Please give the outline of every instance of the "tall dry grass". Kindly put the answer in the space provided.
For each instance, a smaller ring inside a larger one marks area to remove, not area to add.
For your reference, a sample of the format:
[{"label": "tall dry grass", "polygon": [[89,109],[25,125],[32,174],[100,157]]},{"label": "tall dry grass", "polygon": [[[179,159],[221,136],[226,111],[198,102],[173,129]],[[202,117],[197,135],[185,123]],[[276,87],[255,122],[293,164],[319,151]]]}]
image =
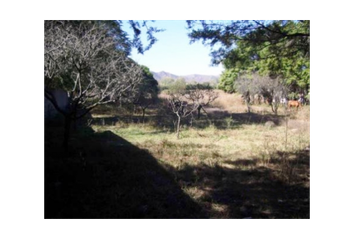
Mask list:
[{"label": "tall dry grass", "polygon": [[231,113],[235,113],[244,112],[248,109],[247,108],[242,102],[242,99],[240,94],[233,94],[225,93],[224,91],[220,90],[215,90],[218,94],[218,98],[210,105],[213,107],[215,107],[220,108]]},{"label": "tall dry grass", "polygon": [[[83,153],[77,154],[78,162],[83,155],[91,161],[92,173],[88,179],[95,179],[97,164],[101,164],[103,159],[108,160],[102,168],[93,193],[100,192],[102,187],[104,195],[111,197],[112,203],[119,202],[115,208],[118,216],[161,218],[173,216],[180,217],[191,217],[204,216],[208,218],[309,218],[309,151],[305,151],[310,143],[310,106],[305,106],[297,110],[288,110],[281,108],[276,117],[271,111],[270,106],[265,105],[252,105],[250,117],[255,119],[248,119],[247,108],[239,94],[228,94],[218,90],[219,96],[211,106],[217,108],[214,112],[208,109],[208,116],[194,122],[192,127],[187,120],[182,123],[181,138],[177,140],[174,132],[167,123],[172,124],[168,118],[168,106],[165,114],[161,112],[162,105],[151,110],[148,115],[152,121],[157,116],[161,124],[151,124],[155,122],[140,123],[126,119],[114,111],[116,107],[106,108],[91,115],[101,120],[106,116],[106,124],[101,124],[101,121],[93,121],[90,131],[82,136],[76,136],[76,143]],[[192,207],[192,203],[201,208],[203,215],[187,215],[177,214],[179,207],[169,208],[174,204],[164,204],[174,201],[176,191],[192,200],[182,208]],[[266,125],[264,119],[280,120],[270,127]],[[166,186],[166,179],[161,176],[163,172],[172,180],[172,185]],[[217,111],[228,112],[217,117]],[[110,188],[111,185],[118,189],[117,194]],[[166,193],[161,188],[172,195],[165,199]],[[99,207],[93,201],[92,209]],[[159,98],[166,98],[165,94],[161,93]],[[91,196],[85,194],[85,199],[89,200]],[[53,183],[49,188],[54,186],[56,179],[52,179]],[[57,162],[53,153],[53,163]],[[89,139],[96,139],[91,144]],[[97,194],[96,199],[103,199]],[[75,193],[79,200],[81,195]],[[52,171],[57,171],[54,165]],[[91,214],[91,208],[86,211]],[[67,169],[62,165],[63,171]],[[88,174],[83,169],[83,174]]]}]

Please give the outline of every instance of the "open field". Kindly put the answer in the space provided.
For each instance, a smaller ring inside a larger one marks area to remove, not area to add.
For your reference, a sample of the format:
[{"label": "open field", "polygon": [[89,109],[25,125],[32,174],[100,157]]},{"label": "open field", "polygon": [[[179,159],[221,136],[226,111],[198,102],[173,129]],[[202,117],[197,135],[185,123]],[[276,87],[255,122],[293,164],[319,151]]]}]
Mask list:
[{"label": "open field", "polygon": [[310,192],[310,152],[310,106],[305,106],[297,111],[286,111],[281,107],[278,117],[272,114],[269,106],[263,105],[252,106],[252,113],[246,113],[246,106],[242,104],[239,96],[219,92],[220,96],[200,119],[184,119],[179,140],[174,132],[174,116],[162,107],[149,110],[143,124],[139,114],[129,114],[117,111],[114,107],[108,106],[94,111],[88,127],[79,127],[72,137],[69,154],[63,154],[58,147],[62,136],[61,129],[57,126],[46,126],[45,142],[46,218],[309,218]]}]

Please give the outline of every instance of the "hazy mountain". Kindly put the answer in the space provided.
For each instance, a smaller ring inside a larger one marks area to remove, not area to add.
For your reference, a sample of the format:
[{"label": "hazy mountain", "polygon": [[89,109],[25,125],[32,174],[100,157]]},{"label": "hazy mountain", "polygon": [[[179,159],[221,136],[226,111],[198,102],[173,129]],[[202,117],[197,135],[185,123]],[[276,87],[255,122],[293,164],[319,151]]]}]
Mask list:
[{"label": "hazy mountain", "polygon": [[176,75],[167,72],[161,71],[163,72],[154,72],[152,71],[154,78],[158,81],[165,78],[171,78],[173,79],[184,78],[188,84],[188,82],[192,82],[194,81],[198,83],[211,82],[216,82],[219,78],[219,76],[213,75],[203,75],[199,74],[183,75],[180,76]]},{"label": "hazy mountain", "polygon": [[165,78],[170,78],[175,79],[179,78],[179,76],[166,72],[163,71],[159,72],[155,72],[151,71],[153,75],[154,78],[158,81]]},{"label": "hazy mountain", "polygon": [[190,75],[182,76],[187,82],[194,81],[199,82],[197,83],[210,82],[214,82],[218,80],[219,78],[219,76],[211,75],[204,75],[196,74],[192,74]]}]

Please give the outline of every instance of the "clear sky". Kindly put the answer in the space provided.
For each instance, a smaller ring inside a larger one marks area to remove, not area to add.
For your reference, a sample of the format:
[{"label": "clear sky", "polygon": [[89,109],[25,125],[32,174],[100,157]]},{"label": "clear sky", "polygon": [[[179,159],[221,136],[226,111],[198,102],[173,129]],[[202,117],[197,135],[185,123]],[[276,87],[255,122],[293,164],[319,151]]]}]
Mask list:
[{"label": "clear sky", "polygon": [[[183,20],[158,20],[150,24],[155,27],[165,29],[165,31],[154,34],[158,40],[152,47],[152,48],[144,53],[144,55],[138,54],[135,48],[132,52],[131,57],[140,64],[147,66],[151,71],[158,72],[163,71],[178,75],[198,74],[209,75],[220,75],[223,70],[221,64],[218,66],[211,66],[210,48],[203,45],[200,41],[190,44],[190,40],[187,34],[187,23]],[[130,33],[129,27],[126,23],[123,27],[124,30]],[[142,40],[145,40],[146,34]]]}]

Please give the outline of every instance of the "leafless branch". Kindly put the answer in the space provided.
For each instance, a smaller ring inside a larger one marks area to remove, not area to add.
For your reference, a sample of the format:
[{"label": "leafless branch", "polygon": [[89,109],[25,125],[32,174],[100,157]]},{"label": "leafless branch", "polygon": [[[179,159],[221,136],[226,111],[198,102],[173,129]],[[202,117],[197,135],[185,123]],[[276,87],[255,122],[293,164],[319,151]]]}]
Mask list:
[{"label": "leafless branch", "polygon": [[75,107],[74,111],[81,108],[84,112],[99,105],[115,101],[116,97],[124,92],[134,91],[135,87],[142,79],[142,69],[123,53],[117,51],[115,47],[117,43],[114,38],[107,35],[107,30],[101,27],[97,24],[87,25],[81,23],[76,27],[64,21],[45,21],[45,74],[46,84],[52,84],[68,92],[72,99],[70,99]]}]

